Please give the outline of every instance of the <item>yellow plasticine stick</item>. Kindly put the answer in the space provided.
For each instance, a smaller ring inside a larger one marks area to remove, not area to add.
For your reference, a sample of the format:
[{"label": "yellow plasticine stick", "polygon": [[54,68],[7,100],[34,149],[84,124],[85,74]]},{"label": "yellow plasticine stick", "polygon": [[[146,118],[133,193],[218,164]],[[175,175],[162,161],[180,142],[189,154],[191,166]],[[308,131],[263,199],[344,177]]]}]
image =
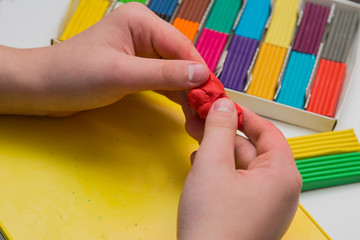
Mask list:
[{"label": "yellow plasticine stick", "polygon": [[85,3],[82,7],[82,8],[77,18],[74,18],[73,25],[71,26],[69,36],[68,34],[67,39],[72,37],[78,33],[81,32],[82,27],[81,26],[86,18],[87,18],[87,14],[90,8],[91,7],[89,3]]},{"label": "yellow plasticine stick", "polygon": [[[60,41],[64,41],[64,40],[68,39],[74,26],[76,19],[78,19],[80,14],[82,14],[83,8],[84,10],[83,6],[85,5],[85,1],[82,0],[78,5],[74,13],[71,17],[66,26],[65,29],[60,38]],[[74,3],[72,1],[72,3],[69,8],[69,11],[71,7],[72,8]]]},{"label": "yellow plasticine stick", "polygon": [[286,48],[290,45],[294,31],[297,19],[297,11],[299,0],[276,0],[274,12],[265,38],[265,42]]},{"label": "yellow plasticine stick", "polygon": [[360,151],[360,145],[358,140],[352,128],[347,130],[334,131],[315,134],[304,136],[289,138],[287,140],[293,152],[293,155],[296,160],[299,159],[314,157],[336,154],[351,152],[355,152]]},{"label": "yellow plasticine stick", "polygon": [[287,49],[266,43],[262,43],[260,50],[259,55],[256,61],[254,69],[252,75],[252,79],[248,89],[247,93],[252,95],[270,100],[272,100],[274,95],[277,83],[283,64],[286,54]]},{"label": "yellow plasticine stick", "polygon": [[105,15],[106,11],[110,4],[109,0],[103,0],[101,1],[97,0],[85,1],[87,0],[82,0],[79,4],[74,14],[67,25],[65,30],[60,39],[62,41],[63,41],[83,31],[91,26],[101,19]]}]

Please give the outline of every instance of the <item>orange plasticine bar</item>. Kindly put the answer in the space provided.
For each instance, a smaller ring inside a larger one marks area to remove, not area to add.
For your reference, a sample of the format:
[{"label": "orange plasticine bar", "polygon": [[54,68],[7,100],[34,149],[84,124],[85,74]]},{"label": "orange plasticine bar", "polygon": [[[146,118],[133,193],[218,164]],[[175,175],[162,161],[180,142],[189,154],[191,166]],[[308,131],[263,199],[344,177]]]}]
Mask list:
[{"label": "orange plasticine bar", "polygon": [[341,91],[346,70],[346,64],[344,63],[337,62],[324,59],[321,59],[314,83],[311,93],[309,103],[307,109],[308,111],[316,113],[330,117],[334,117],[337,104]]},{"label": "orange plasticine bar", "polygon": [[181,32],[186,36],[193,42],[197,32],[198,31],[199,23],[183,19],[179,18],[175,18],[173,25]]},{"label": "orange plasticine bar", "polygon": [[261,46],[258,58],[257,58],[254,69],[252,75],[252,79],[248,88],[247,93],[255,96],[270,100],[273,100],[277,83],[284,61],[286,54],[287,49],[285,48],[276,46],[271,44],[263,43]]}]

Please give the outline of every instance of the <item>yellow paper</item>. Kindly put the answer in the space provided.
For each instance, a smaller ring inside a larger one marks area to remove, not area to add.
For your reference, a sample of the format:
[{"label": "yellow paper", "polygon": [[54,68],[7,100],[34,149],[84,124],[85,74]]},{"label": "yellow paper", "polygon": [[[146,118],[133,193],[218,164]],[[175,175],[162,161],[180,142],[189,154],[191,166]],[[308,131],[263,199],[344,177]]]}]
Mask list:
[{"label": "yellow paper", "polygon": [[184,118],[180,107],[165,98],[154,93],[143,93],[130,96],[108,107],[82,113],[66,118],[0,116],[0,153],[1,169],[0,180],[1,184],[0,219],[14,240],[47,239],[175,239],[178,200],[187,173],[190,167],[189,155],[198,147],[197,142],[191,139],[184,130]]},{"label": "yellow paper", "polygon": [[290,226],[288,230],[282,239],[283,240],[327,240],[331,239],[329,236],[319,225],[305,209],[299,203],[299,206],[294,219]]},{"label": "yellow paper", "polygon": [[[164,97],[152,92],[146,92],[128,96],[116,103],[107,107],[80,113],[71,117],[59,118],[15,116],[0,116],[0,159],[1,165],[0,184],[0,212],[1,230],[8,235],[9,240],[32,240],[45,239],[58,240],[62,239],[71,240],[88,239],[86,240],[121,239],[141,240],[176,239],[176,224],[178,203],[183,183],[190,168],[189,156],[198,146],[197,142],[190,138],[184,130],[184,118],[180,107]],[[299,236],[303,236],[303,231],[317,231],[306,226],[308,219],[298,217],[298,212],[287,234],[293,237],[299,234],[296,229],[306,227]]]}]

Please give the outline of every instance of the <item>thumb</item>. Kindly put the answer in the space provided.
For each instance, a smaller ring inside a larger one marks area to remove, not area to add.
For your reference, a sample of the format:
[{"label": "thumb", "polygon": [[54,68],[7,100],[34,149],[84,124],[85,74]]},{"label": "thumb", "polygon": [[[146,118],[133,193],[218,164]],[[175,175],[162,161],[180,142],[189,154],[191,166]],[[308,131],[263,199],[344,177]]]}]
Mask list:
[{"label": "thumb", "polygon": [[225,165],[235,169],[234,145],[237,127],[237,114],[234,103],[229,98],[220,98],[211,107],[206,119],[204,135],[203,140],[196,155],[195,163],[202,164],[202,160],[206,164],[216,164],[216,166],[221,166],[218,164],[225,164]]},{"label": "thumb", "polygon": [[118,70],[118,77],[122,79],[126,78],[128,81],[118,81],[127,86],[120,86],[132,92],[148,90],[181,90],[193,88],[202,84],[209,78],[209,70],[206,65],[191,61],[183,60],[171,60],[147,58],[128,56],[124,62]]}]

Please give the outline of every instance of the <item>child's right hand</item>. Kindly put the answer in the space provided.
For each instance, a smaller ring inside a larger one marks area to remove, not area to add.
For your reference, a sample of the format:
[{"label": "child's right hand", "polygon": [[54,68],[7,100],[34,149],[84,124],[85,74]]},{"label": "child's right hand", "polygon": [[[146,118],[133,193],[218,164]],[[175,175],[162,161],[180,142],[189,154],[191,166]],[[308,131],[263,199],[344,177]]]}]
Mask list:
[{"label": "child's right hand", "polygon": [[290,147],[282,134],[274,125],[247,109],[243,107],[243,125],[241,129],[249,139],[236,135],[237,121],[237,115],[234,105],[231,100],[224,98],[216,101],[211,108],[206,120],[204,135],[198,151],[192,155],[193,165],[186,179],[179,203],[178,222],[178,239],[204,239],[208,240],[215,239],[224,239],[228,240],[237,239],[281,239],[291,222],[297,209],[302,183],[301,176],[294,161]]}]

